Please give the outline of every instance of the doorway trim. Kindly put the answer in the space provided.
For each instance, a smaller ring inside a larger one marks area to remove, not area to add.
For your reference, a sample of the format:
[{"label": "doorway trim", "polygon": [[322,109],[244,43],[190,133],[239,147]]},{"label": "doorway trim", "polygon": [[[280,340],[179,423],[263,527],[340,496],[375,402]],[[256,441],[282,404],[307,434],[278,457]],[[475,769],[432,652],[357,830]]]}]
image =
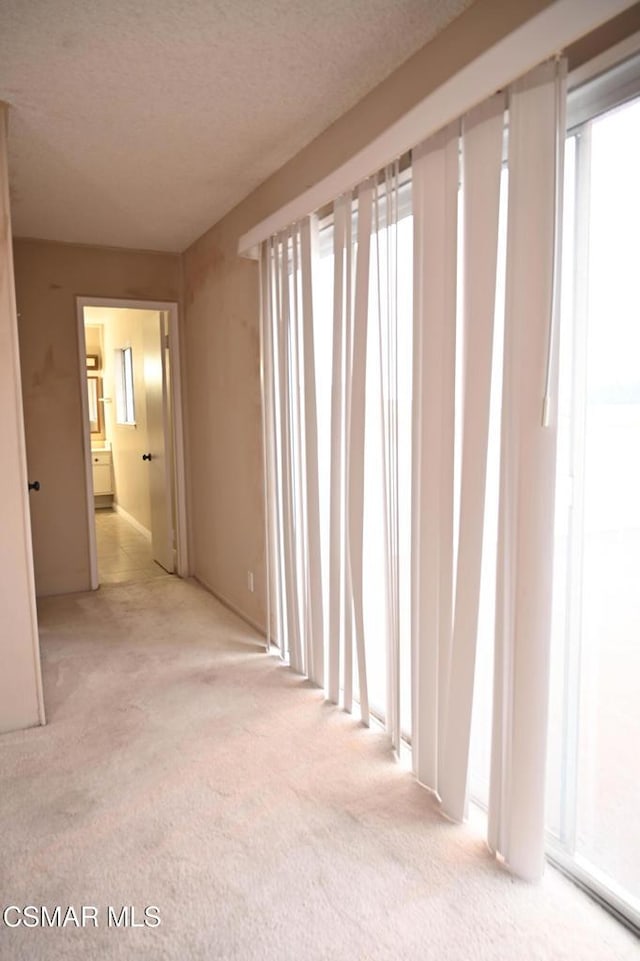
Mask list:
[{"label": "doorway trim", "polygon": [[95,525],[90,435],[86,427],[88,423],[88,397],[83,383],[86,376],[86,345],[84,319],[84,307],[97,307],[162,311],[168,314],[170,370],[170,392],[171,424],[173,432],[173,473],[175,481],[176,547],[176,574],[183,578],[189,577],[188,536],[186,497],[185,446],[180,338],[177,302],[137,300],[133,299],[78,296],[76,302],[79,365],[83,426],[82,436],[85,467],[85,485],[87,497],[87,523],[90,561],[90,574],[91,590],[97,590],[99,581]]}]

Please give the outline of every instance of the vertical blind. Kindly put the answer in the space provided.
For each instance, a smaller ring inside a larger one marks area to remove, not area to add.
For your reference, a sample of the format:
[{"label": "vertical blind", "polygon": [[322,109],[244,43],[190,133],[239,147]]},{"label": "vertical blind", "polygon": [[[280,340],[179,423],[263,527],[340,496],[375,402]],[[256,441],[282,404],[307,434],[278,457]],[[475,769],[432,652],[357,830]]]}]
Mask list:
[{"label": "vertical blind", "polygon": [[[407,734],[416,778],[436,794],[447,817],[463,820],[469,801],[469,764],[484,557],[493,556],[485,518],[490,402],[498,380],[502,389],[497,564],[492,599],[495,610],[494,675],[488,832],[488,844],[520,877],[535,878],[542,872],[546,718],[557,372],[555,311],[566,66],[559,61],[545,64],[412,150],[410,171],[393,164],[334,202],[330,227],[312,215],[263,243],[261,251],[261,325],[269,627],[284,659],[350,713],[356,706],[365,725],[373,713],[384,722],[395,752]],[[508,182],[506,265],[498,264],[501,184],[506,164]],[[506,297],[497,297],[496,279],[506,272]],[[504,323],[496,324],[496,304],[505,303]],[[504,343],[494,345],[494,329],[504,331]],[[331,251],[319,238],[332,232]]]},{"label": "vertical blind", "polygon": [[516,83],[511,93],[509,117],[509,191],[500,493],[496,605],[496,643],[491,784],[489,811],[489,841],[492,848],[502,853],[515,872],[525,877],[539,877],[543,867],[544,801],[552,577],[555,462],[557,433],[557,366],[558,262],[560,247],[566,91],[564,65],[551,63]]}]

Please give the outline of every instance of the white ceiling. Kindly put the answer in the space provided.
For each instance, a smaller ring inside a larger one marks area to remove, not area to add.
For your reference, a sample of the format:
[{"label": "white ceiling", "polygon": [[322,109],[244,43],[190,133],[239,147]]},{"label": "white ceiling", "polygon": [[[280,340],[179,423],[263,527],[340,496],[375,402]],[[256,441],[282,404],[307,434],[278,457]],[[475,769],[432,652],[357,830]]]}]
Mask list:
[{"label": "white ceiling", "polygon": [[0,99],[10,102],[10,163],[14,235],[86,243],[175,251],[181,251],[463,10],[470,0],[136,0],[0,0]]}]

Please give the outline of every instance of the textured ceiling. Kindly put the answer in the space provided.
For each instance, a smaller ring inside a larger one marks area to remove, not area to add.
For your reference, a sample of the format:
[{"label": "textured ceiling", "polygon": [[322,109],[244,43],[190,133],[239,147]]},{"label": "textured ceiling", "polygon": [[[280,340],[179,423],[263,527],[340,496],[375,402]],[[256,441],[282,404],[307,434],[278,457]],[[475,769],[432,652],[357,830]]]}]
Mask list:
[{"label": "textured ceiling", "polygon": [[10,162],[14,234],[18,236],[151,249],[181,251],[463,10],[472,0],[255,0],[35,0],[0,0],[0,98],[13,106],[10,115]]}]

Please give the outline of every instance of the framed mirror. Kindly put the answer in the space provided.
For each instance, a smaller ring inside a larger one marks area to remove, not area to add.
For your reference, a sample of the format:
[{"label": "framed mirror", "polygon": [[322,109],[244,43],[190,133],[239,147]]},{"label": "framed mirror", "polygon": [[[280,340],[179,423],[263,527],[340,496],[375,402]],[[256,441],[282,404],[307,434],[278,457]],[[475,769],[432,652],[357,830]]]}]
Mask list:
[{"label": "framed mirror", "polygon": [[101,395],[101,378],[95,376],[87,375],[88,401],[88,407],[90,426],[90,432],[93,434],[98,434],[102,432],[102,420],[100,399]]}]

